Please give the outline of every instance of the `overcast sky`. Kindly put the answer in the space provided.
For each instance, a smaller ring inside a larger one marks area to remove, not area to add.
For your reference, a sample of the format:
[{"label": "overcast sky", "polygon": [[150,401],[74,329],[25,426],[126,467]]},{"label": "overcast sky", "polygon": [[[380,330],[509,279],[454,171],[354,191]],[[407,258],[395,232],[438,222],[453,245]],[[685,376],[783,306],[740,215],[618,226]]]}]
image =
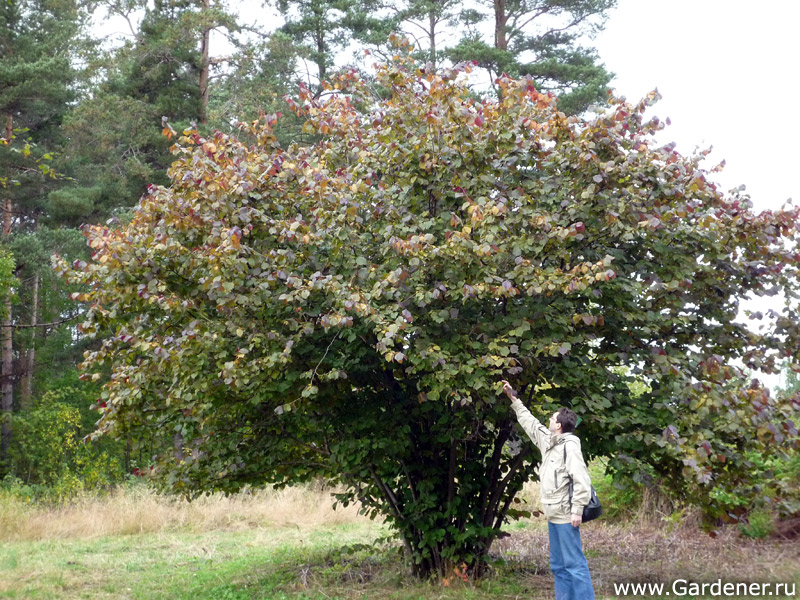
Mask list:
[{"label": "overcast sky", "polygon": [[795,0],[619,0],[617,8],[611,13],[605,30],[594,41],[606,67],[617,75],[613,83],[618,93],[635,102],[650,90],[658,88],[664,99],[651,109],[654,115],[671,118],[672,126],[662,133],[665,142],[675,140],[681,153],[688,153],[697,145],[703,148],[713,145],[714,149],[706,164],[708,168],[725,159],[725,172],[714,176],[726,190],[744,183],[756,209],[778,208],[790,197],[800,203],[800,34],[800,3]]},{"label": "overcast sky", "polygon": [[[715,148],[706,163],[707,169],[725,159],[726,170],[713,176],[726,190],[744,183],[756,210],[779,208],[789,197],[800,203],[800,39],[797,30],[800,20],[800,4],[795,0],[763,0],[757,3],[740,0],[618,0],[618,7],[611,14],[605,29],[594,42],[607,68],[617,74],[613,84],[619,94],[634,102],[656,87],[664,98],[650,110],[662,118],[670,117],[673,124],[661,133],[664,142],[675,141],[681,153],[690,153],[695,146]],[[779,377],[762,375],[762,380],[772,388],[778,383]],[[782,304],[775,298],[775,309]]]}]

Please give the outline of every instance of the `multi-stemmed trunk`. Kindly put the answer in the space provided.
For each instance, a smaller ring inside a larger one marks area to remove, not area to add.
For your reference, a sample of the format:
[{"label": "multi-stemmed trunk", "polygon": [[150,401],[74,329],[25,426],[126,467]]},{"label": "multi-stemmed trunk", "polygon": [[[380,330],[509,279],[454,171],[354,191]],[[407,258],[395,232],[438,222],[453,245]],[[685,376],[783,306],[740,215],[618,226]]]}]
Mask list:
[{"label": "multi-stemmed trunk", "polygon": [[[330,456],[348,490],[339,496],[339,500],[360,501],[367,511],[382,515],[402,540],[414,574],[419,578],[451,576],[454,568],[479,578],[485,569],[487,556],[494,541],[502,535],[502,525],[522,514],[513,505],[514,499],[532,473],[534,464],[531,444],[518,445],[518,451],[512,453],[507,444],[513,440],[515,421],[512,414],[505,416],[498,410],[489,415],[441,402],[430,402],[427,408],[414,399],[405,402],[407,420],[385,424],[384,438],[376,452],[373,439],[366,438],[357,420],[368,423],[375,419],[387,419],[388,410],[380,415],[367,415],[363,408],[351,421],[353,427],[337,433],[337,437],[346,436],[349,440]],[[405,434],[395,435],[394,429],[406,430]]]}]

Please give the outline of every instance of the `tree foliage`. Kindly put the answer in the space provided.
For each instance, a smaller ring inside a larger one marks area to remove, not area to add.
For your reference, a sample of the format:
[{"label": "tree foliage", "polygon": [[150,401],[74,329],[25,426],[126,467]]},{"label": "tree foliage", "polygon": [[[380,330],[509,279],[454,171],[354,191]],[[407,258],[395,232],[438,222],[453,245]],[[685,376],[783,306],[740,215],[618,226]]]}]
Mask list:
[{"label": "tree foliage", "polygon": [[[779,357],[798,357],[798,323],[790,316],[798,297],[797,208],[754,214],[746,198],[722,193],[699,165],[702,155],[686,157],[653,141],[663,122],[644,115],[655,93],[636,105],[613,99],[606,110],[587,122],[563,114],[551,95],[536,92],[531,78],[500,78],[501,101],[477,102],[458,78],[459,68],[437,74],[414,71],[401,61],[378,69],[377,80],[392,96],[380,101],[355,74],[342,74],[319,99],[304,88],[292,106],[321,141],[310,146],[276,144],[274,115],[247,134],[248,144],[220,133],[205,138],[187,129],[175,145],[170,187],[152,186],[127,227],[86,229],[93,260],[59,265],[89,307],[80,330],[103,341],[85,357],[86,377],[99,380],[104,367],[112,370],[98,402],[101,433],[121,435],[140,430],[183,435],[184,458],[163,454],[154,473],[166,486],[188,495],[266,483],[284,485],[321,475],[346,485],[343,502],[359,500],[371,514],[382,514],[403,538],[418,575],[441,571],[456,560],[479,567],[504,522],[519,516],[513,499],[537,463],[531,444],[515,444],[515,422],[498,388],[501,377],[512,381],[532,410],[545,414],[559,404],[570,405],[583,418],[579,430],[588,456],[605,455],[616,472],[654,477],[719,518],[712,491],[718,485],[741,488],[750,475],[744,453],[756,449],[769,454],[797,444],[796,420],[800,399],[778,402],[734,364],[774,371]],[[783,291],[787,306],[761,334],[736,319],[741,297],[768,295]],[[648,384],[630,391],[633,377]]]},{"label": "tree foliage", "polygon": [[5,187],[3,197],[13,199],[16,227],[28,227],[44,209],[43,202],[49,181],[42,174],[50,174],[50,153],[57,145],[61,120],[75,94],[70,86],[76,75],[70,60],[77,57],[76,40],[85,16],[75,2],[52,2],[48,0],[11,0],[0,5],[0,133],[5,142],[0,144],[0,187]]},{"label": "tree foliage", "polygon": [[[305,117],[288,111],[281,99],[303,79],[316,95],[324,93],[317,75],[329,73],[345,60],[358,65],[398,53],[391,33],[404,25],[421,43],[414,56],[430,70],[446,66],[453,57],[448,53],[459,35],[460,4],[449,0],[394,2],[351,0],[344,2],[278,0],[273,5],[281,10],[286,21],[269,34],[241,18],[241,3],[216,0],[104,0],[99,4],[73,0],[10,0],[0,5],[0,184],[6,237],[1,243],[12,252],[17,282],[13,307],[7,295],[3,301],[3,403],[6,414],[33,411],[53,382],[76,365],[83,350],[94,342],[74,333],[71,322],[83,309],[69,300],[70,287],[57,284],[48,268],[50,254],[57,251],[70,260],[83,260],[87,249],[74,247],[80,224],[126,221],[130,210],[150,184],[167,185],[166,171],[173,159],[161,130],[182,129],[197,121],[201,137],[216,129],[233,132],[239,120],[250,122],[262,114],[282,114],[273,131],[281,148],[295,142],[309,144],[325,136],[310,129],[301,130]],[[604,4],[581,0],[567,6],[550,3],[551,12],[579,11]],[[114,27],[88,27],[101,8],[118,18]],[[526,9],[526,4],[499,3],[480,18],[491,18],[493,13]],[[131,35],[109,32],[124,19]],[[11,435],[7,419],[3,437],[6,449]],[[573,110],[562,92],[561,110]],[[149,449],[147,436],[135,436]],[[523,46],[512,45],[511,55]],[[389,93],[376,84],[380,95]],[[483,59],[476,53],[467,59]]]},{"label": "tree foliage", "polygon": [[[21,404],[15,401],[15,385],[21,389],[20,399],[28,399],[35,357],[35,345],[29,337],[17,335],[21,316],[27,319],[26,325],[34,327],[39,313],[38,293],[40,281],[38,272],[30,278],[30,257],[20,253],[17,243],[24,238],[35,238],[42,214],[46,213],[48,192],[56,185],[55,172],[50,165],[61,138],[60,124],[68,104],[75,96],[73,86],[76,71],[73,61],[79,57],[83,45],[78,41],[86,16],[80,4],[72,1],[28,0],[10,0],[0,5],[0,144],[0,213],[2,217],[1,247],[13,254],[17,284],[14,290],[16,298],[24,301],[32,297],[34,301],[18,310],[4,293],[0,335],[1,345],[0,390],[3,419],[0,443],[0,474],[5,475],[11,438],[11,415]],[[40,261],[33,271],[46,269],[46,261]]]},{"label": "tree foliage", "polygon": [[75,93],[67,87],[75,72],[69,61],[75,51],[70,46],[81,26],[81,14],[77,3],[69,1],[57,2],[46,0],[8,0],[0,5],[0,114],[4,117],[8,115],[14,117],[15,127],[32,127],[33,133],[58,125],[58,118],[64,111],[64,105]]},{"label": "tree foliage", "polygon": [[442,59],[447,56],[447,46],[444,40],[448,33],[452,35],[454,29],[458,24],[458,10],[463,4],[455,0],[409,0],[406,5],[397,11],[396,19],[403,24],[405,28],[404,33],[415,40],[418,47],[418,58],[429,68],[434,69],[441,65]]},{"label": "tree foliage", "polygon": [[[67,116],[64,130],[68,138],[64,168],[75,181],[51,194],[52,213],[65,224],[76,226],[84,222],[97,222],[106,218],[116,209],[133,206],[150,183],[166,183],[165,173],[170,163],[169,144],[161,134],[164,118],[183,127],[192,122],[206,123],[209,110],[208,82],[212,70],[220,68],[221,58],[211,56],[207,41],[211,30],[219,30],[231,35],[238,30],[238,25],[224,3],[199,0],[158,0],[154,3],[132,2],[126,8],[144,11],[133,39],[96,60],[94,68],[102,78]],[[112,11],[125,15],[125,7],[115,6]]]}]

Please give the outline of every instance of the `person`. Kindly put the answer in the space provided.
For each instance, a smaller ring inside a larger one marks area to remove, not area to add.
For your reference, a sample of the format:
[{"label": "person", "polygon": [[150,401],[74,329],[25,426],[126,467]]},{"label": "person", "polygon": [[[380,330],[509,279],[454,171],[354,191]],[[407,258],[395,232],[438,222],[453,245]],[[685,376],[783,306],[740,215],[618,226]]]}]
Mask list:
[{"label": "person", "polygon": [[[540,494],[544,514],[548,522],[550,553],[550,565],[554,576],[556,600],[591,600],[595,598],[587,562],[581,546],[580,527],[583,509],[591,497],[591,482],[581,450],[580,439],[573,434],[577,421],[577,416],[571,409],[562,407],[550,417],[549,426],[545,427],[522,403],[509,383],[503,379],[503,390],[511,401],[511,408],[515,411],[519,424],[541,452],[542,460],[539,470]],[[569,479],[573,480],[573,494],[571,504],[569,497]]]}]

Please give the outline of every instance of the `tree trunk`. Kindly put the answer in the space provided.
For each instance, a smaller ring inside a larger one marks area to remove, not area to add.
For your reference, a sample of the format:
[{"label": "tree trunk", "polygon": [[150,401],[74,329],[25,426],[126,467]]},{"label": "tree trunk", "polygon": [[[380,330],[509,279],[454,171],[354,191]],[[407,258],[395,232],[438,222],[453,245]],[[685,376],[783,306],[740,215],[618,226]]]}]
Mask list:
[{"label": "tree trunk", "polygon": [[40,278],[38,272],[34,277],[32,289],[31,323],[32,331],[31,346],[27,351],[25,357],[24,371],[21,389],[20,402],[20,410],[29,407],[32,394],[32,385],[35,366],[36,344],[36,327],[38,323],[39,301],[39,292]]},{"label": "tree trunk", "polygon": [[10,235],[12,224],[12,202],[10,198],[6,198],[4,201],[3,210],[3,224],[2,231],[4,237]]},{"label": "tree trunk", "polygon": [[131,460],[131,442],[129,436],[126,440],[126,443],[123,460],[123,469],[126,474],[131,473],[130,458]]},{"label": "tree trunk", "polygon": [[[378,509],[402,537],[414,576],[423,580],[434,576],[445,580],[479,578],[485,573],[489,552],[495,540],[504,536],[502,527],[507,518],[519,518],[519,511],[511,509],[514,499],[533,471],[532,446],[523,447],[517,454],[509,456],[505,446],[513,433],[516,420],[509,416],[494,422],[492,430],[476,428],[475,436],[466,439],[455,437],[459,427],[449,424],[460,416],[452,405],[442,407],[433,414],[415,414],[415,407],[409,407],[407,443],[403,455],[394,460],[378,460],[368,468],[370,480],[346,481],[358,490],[354,495],[363,505]],[[352,464],[349,458],[341,458],[345,470]],[[354,432],[341,432],[346,436]]]},{"label": "tree trunk", "polygon": [[[210,28],[206,27],[202,30],[201,47],[201,67],[199,77],[200,99],[200,107],[199,124],[208,124],[209,85],[210,59]],[[206,11],[210,8],[210,0],[204,0],[203,6]]]},{"label": "tree trunk", "polygon": [[325,54],[326,50],[323,29],[316,32],[317,42],[317,63],[319,74],[320,87],[323,81],[327,78],[327,71],[326,58]]},{"label": "tree trunk", "polygon": [[313,59],[318,68],[319,86],[319,94],[322,90],[322,83],[327,77],[327,49],[325,41],[325,37],[327,24],[325,10],[322,3],[318,0],[313,3],[312,10],[314,17],[314,30],[313,34],[316,46],[316,52]]},{"label": "tree trunk", "polygon": [[506,28],[506,24],[508,20],[508,16],[506,12],[506,0],[494,0],[495,22],[495,48],[502,50],[507,50],[508,42]]},{"label": "tree trunk", "polygon": [[436,68],[436,63],[437,59],[436,48],[435,32],[436,24],[436,15],[434,11],[430,11],[428,17],[429,15],[429,45],[430,57],[429,59],[434,69]]},{"label": "tree trunk", "polygon": [[[494,0],[495,24],[495,48],[500,50],[507,51],[508,47],[508,36],[506,26],[509,18],[506,9],[506,0]],[[501,87],[495,85],[494,89],[498,96],[499,101],[503,100]],[[498,72],[492,76],[492,80],[501,75],[499,68]]]},{"label": "tree trunk", "polygon": [[1,327],[2,331],[0,337],[2,348],[2,371],[0,375],[0,410],[2,414],[2,429],[0,435],[0,464],[5,463],[10,445],[11,435],[11,416],[13,408],[13,363],[12,324],[11,315],[12,307],[10,298],[5,301],[3,322]]},{"label": "tree trunk", "polygon": [[[13,408],[13,344],[12,311],[11,297],[8,297],[5,301],[3,321],[0,327],[0,344],[2,357],[0,375],[0,419],[2,419],[2,427],[0,433],[0,464],[6,464],[11,437],[11,415]],[[2,231],[3,237],[10,235],[12,226],[12,202],[10,198],[5,198],[3,205],[3,222]],[[5,126],[5,138],[10,144],[13,132],[13,117],[7,114]]]}]

